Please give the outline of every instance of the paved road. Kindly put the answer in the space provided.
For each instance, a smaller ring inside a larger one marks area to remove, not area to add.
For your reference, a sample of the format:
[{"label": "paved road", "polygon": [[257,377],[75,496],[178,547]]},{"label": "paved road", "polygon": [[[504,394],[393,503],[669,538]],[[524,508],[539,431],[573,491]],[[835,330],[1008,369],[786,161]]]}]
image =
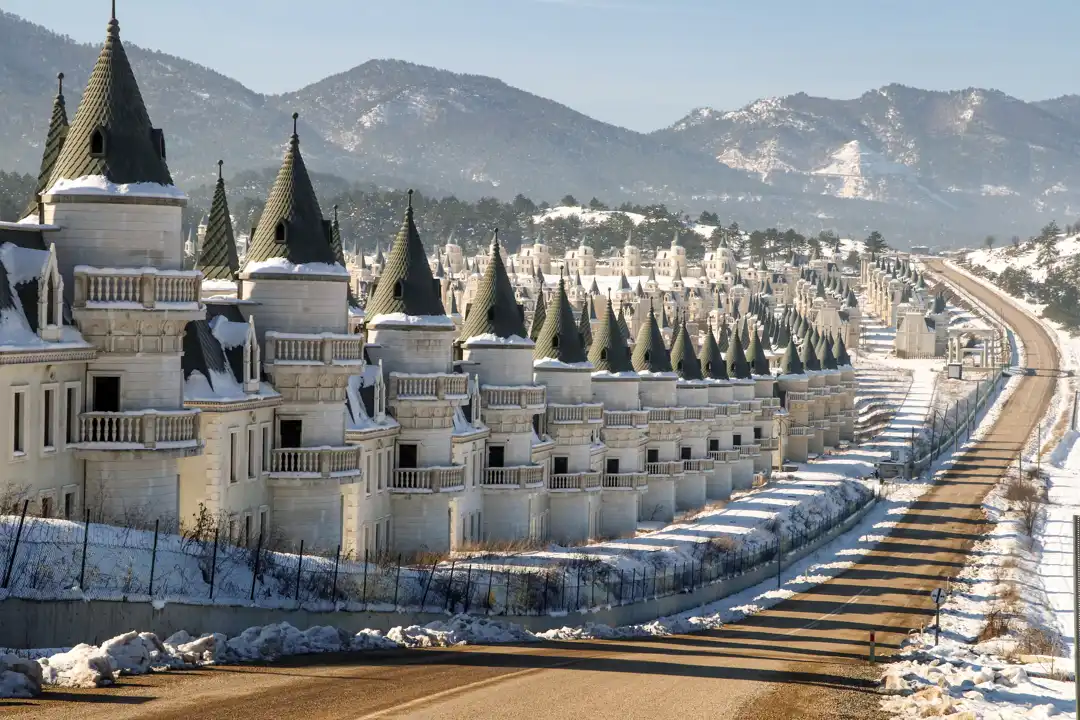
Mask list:
[{"label": "paved road", "polygon": [[[970,452],[900,522],[889,537],[859,563],[836,578],[745,621],[714,632],[649,641],[581,642],[534,646],[391,652],[375,655],[301,658],[271,667],[231,667],[129,679],[120,688],[47,694],[43,700],[0,704],[0,716],[118,720],[143,717],[210,720],[252,718],[356,719],[365,718],[609,718],[719,718],[745,720],[846,718],[864,720],[880,717],[873,689],[877,673],[865,662],[869,630],[877,630],[879,649],[895,648],[910,628],[924,625],[933,614],[927,592],[961,570],[966,552],[983,530],[982,500],[1047,409],[1056,380],[1045,376],[1024,377],[992,432]],[[1058,368],[1057,350],[1041,327],[1007,305],[1003,314],[1024,342],[1031,367]],[[996,306],[1001,304],[989,290],[938,265],[935,269]]]}]

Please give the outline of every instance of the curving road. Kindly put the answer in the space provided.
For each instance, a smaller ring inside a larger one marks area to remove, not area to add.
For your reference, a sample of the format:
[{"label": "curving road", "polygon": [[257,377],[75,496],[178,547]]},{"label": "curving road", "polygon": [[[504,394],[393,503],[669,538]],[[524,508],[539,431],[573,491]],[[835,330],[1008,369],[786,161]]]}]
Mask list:
[{"label": "curving road", "polygon": [[[927,592],[958,572],[969,549],[984,529],[981,502],[1048,408],[1056,381],[1050,373],[1022,378],[996,424],[908,514],[876,549],[843,574],[751,618],[718,631],[653,640],[609,642],[590,641],[534,646],[391,652],[358,656],[300,658],[270,667],[229,667],[128,679],[119,687],[97,691],[49,692],[36,701],[0,701],[0,717],[67,718],[199,718],[203,720],[254,718],[357,719],[364,718],[595,718],[727,718],[737,720],[848,718],[861,720],[879,717],[875,669],[866,662],[869,630],[876,630],[879,652],[894,649],[911,628],[924,625],[933,613]],[[1057,347],[1041,326],[980,284],[935,262],[930,269],[997,308],[1024,343],[1030,367],[1058,369]]]}]

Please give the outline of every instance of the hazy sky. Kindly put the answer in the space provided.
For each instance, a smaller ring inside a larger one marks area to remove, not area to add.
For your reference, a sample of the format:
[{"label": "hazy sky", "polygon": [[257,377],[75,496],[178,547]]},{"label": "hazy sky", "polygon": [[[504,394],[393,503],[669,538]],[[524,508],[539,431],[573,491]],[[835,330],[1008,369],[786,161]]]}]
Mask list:
[{"label": "hazy sky", "polygon": [[[235,78],[255,90],[268,93],[290,91],[373,58],[396,58],[458,71],[496,76],[515,86],[551,98],[600,119],[642,131],[671,124],[695,106],[708,105],[729,110],[763,96],[805,92],[832,97],[851,97],[892,82],[934,89],[993,87],[1028,100],[1080,92],[1080,2],[1073,0],[646,0],[143,0],[117,0],[124,40],[190,59]],[[108,0],[0,0],[0,7],[83,42],[101,42],[108,15]]]}]

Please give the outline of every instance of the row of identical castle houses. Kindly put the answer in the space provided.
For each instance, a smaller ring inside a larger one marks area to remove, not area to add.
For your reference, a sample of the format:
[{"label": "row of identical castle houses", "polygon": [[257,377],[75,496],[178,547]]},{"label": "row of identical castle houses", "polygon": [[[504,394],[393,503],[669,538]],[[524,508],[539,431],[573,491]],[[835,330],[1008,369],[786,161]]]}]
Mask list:
[{"label": "row of identical castle houses", "polygon": [[362,553],[453,549],[486,540],[549,539],[565,543],[633,533],[641,520],[664,521],[746,487],[786,459],[800,461],[853,438],[855,377],[846,348],[858,340],[859,310],[851,278],[825,260],[778,270],[738,268],[722,248],[709,257],[708,272],[688,284],[676,259],[635,289],[623,271],[605,294],[567,275],[547,278],[536,265],[509,271],[496,235],[481,267],[448,269],[425,253],[411,206],[380,267],[346,270],[337,223],[323,218],[302,157],[295,124],[280,171],[240,266],[221,172],[195,270],[184,270],[181,213],[187,201],[169,176],[164,134],[152,126],[113,18],[78,110],[69,125],[61,87],[55,101],[37,191],[22,222],[0,224],[0,487],[8,501],[23,497],[42,516],[139,524],[166,517],[189,521],[203,509],[223,519],[234,541],[252,541],[262,533],[309,546]]}]

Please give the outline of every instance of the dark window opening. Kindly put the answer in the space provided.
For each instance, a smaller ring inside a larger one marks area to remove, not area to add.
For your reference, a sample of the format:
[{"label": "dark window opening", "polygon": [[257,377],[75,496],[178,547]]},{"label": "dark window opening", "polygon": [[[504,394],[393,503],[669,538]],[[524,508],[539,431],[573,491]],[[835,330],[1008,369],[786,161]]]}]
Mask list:
[{"label": "dark window opening", "polygon": [[762,434],[762,429],[758,427],[754,427],[754,438],[756,439],[760,439],[763,437]]},{"label": "dark window opening", "polygon": [[403,287],[401,281],[397,281],[394,285],[393,290],[393,296],[396,300],[402,298],[403,294]]},{"label": "dark window opening", "polygon": [[646,363],[650,362],[650,352],[646,351],[643,356]]},{"label": "dark window opening", "polygon": [[93,376],[93,410],[99,412],[120,412],[120,376]]},{"label": "dark window opening", "polygon": [[683,445],[680,449],[680,458],[683,460],[691,460],[691,448]]},{"label": "dark window opening", "polygon": [[151,140],[154,147],[162,160],[166,159],[166,151],[165,140],[163,130],[155,128],[151,128]]},{"label": "dark window opening", "polygon": [[50,389],[44,391],[43,424],[43,445],[46,449],[55,447],[54,430],[54,413],[55,391]]},{"label": "dark window opening", "polygon": [[558,335],[556,335],[552,337],[552,346],[554,349],[558,349],[559,345],[559,339]]},{"label": "dark window opening", "polygon": [[608,458],[606,461],[606,474],[619,474],[620,463],[618,458]]},{"label": "dark window opening", "polygon": [[47,284],[46,295],[46,324],[55,326],[59,324],[56,311],[57,306],[56,299],[56,287],[54,282],[50,280]]},{"label": "dark window opening", "polygon": [[683,370],[683,360],[679,360],[676,366],[676,370],[681,373]]},{"label": "dark window opening", "polygon": [[418,467],[418,446],[415,444],[400,444],[398,447],[398,468],[409,469]]},{"label": "dark window opening", "polygon": [[52,517],[52,499],[48,497],[43,497],[41,500],[41,511],[40,515],[44,518],[48,518]]},{"label": "dark window opening", "polygon": [[600,359],[602,360],[606,360],[608,355],[608,352],[606,348],[602,348],[600,351]]},{"label": "dark window opening", "polygon": [[286,226],[284,221],[279,221],[275,228],[275,242],[281,243],[285,242],[286,238]]},{"label": "dark window opening", "polygon": [[565,474],[569,473],[569,465],[567,456],[557,456],[553,458],[553,474],[559,475],[560,474]]},{"label": "dark window opening", "polygon": [[494,307],[490,307],[487,311],[487,320],[489,321],[493,321],[495,317],[495,309]]},{"label": "dark window opening", "polygon": [[101,156],[105,154],[105,136],[104,131],[100,128],[93,130],[90,140],[90,154],[93,156]]},{"label": "dark window opening", "polygon": [[77,402],[78,393],[76,388],[68,387],[66,395],[66,443],[74,443],[78,442],[77,434],[79,409]]},{"label": "dark window opening", "polygon": [[296,419],[283,419],[279,421],[280,445],[281,448],[297,448],[302,447],[302,420]]},{"label": "dark window opening", "polygon": [[647,463],[654,463],[659,462],[659,453],[658,449],[653,448],[651,449],[647,449]]},{"label": "dark window opening", "polygon": [[248,515],[244,517],[244,545],[250,547],[252,535],[252,517]]},{"label": "dark window opening", "polygon": [[742,434],[733,434],[733,446],[737,447],[742,445]]},{"label": "dark window opening", "polygon": [[504,467],[505,453],[505,447],[498,445],[492,445],[488,447],[488,467],[495,468],[499,468]]},{"label": "dark window opening", "polygon": [[720,451],[720,444],[718,439],[710,439],[708,446],[710,452]]},{"label": "dark window opening", "polygon": [[64,519],[70,520],[74,513],[74,492],[66,492],[64,495]]},{"label": "dark window opening", "polygon": [[533,429],[537,436],[539,437],[541,433],[540,420],[540,416],[535,414],[532,418],[532,423]]}]

